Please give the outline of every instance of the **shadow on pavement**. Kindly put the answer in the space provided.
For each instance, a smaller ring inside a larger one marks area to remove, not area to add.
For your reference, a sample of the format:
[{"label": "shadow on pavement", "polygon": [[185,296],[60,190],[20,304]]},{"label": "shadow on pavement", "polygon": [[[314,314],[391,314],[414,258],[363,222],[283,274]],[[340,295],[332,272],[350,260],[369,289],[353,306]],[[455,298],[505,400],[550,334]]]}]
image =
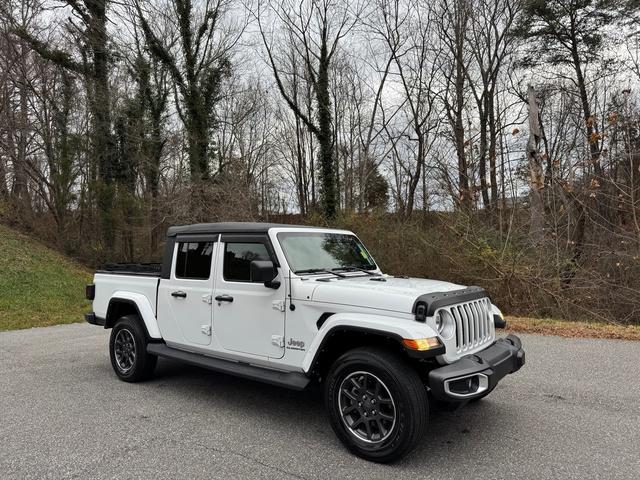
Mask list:
[{"label": "shadow on pavement", "polygon": [[[319,437],[330,445],[339,445],[326,418],[322,397],[322,387],[315,386],[305,391],[297,392],[169,361],[163,359],[158,362],[155,378],[147,384],[156,388],[161,388],[175,395],[183,395],[186,400],[225,409],[231,409],[253,419],[259,419],[270,424],[277,423],[285,429],[288,424],[295,423],[296,428],[308,429],[308,433]],[[516,421],[509,419],[517,414],[499,403],[500,388],[489,397],[456,410],[432,403],[430,410],[430,422],[426,435],[414,453],[399,463],[409,466],[425,465],[426,457],[432,466],[440,462],[448,464],[474,456],[499,441],[505,441],[504,424]]]}]

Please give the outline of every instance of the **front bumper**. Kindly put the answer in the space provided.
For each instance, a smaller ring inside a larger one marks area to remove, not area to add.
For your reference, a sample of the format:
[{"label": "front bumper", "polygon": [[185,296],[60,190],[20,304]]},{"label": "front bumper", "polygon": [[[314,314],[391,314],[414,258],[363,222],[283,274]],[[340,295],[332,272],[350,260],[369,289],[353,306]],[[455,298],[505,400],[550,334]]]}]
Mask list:
[{"label": "front bumper", "polygon": [[448,401],[465,401],[480,397],[494,388],[503,377],[520,369],[525,364],[525,355],[521,340],[516,336],[510,333],[506,338],[500,339],[481,352],[463,357],[456,362],[430,371],[428,377],[429,388],[435,398]]}]

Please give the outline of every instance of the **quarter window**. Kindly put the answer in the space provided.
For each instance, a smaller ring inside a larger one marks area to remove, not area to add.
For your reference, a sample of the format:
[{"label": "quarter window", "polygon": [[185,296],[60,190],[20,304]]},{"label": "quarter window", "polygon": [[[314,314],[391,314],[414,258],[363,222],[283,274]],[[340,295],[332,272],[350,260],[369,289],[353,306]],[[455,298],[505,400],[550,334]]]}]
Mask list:
[{"label": "quarter window", "polygon": [[178,278],[191,279],[198,279],[203,280],[208,279],[210,275],[213,246],[213,242],[188,242],[178,244],[178,248],[176,262],[175,275]]},{"label": "quarter window", "polygon": [[265,245],[262,243],[226,243],[225,248],[225,253],[223,271],[225,280],[232,281],[251,282],[250,269],[251,262],[255,260],[271,260]]}]

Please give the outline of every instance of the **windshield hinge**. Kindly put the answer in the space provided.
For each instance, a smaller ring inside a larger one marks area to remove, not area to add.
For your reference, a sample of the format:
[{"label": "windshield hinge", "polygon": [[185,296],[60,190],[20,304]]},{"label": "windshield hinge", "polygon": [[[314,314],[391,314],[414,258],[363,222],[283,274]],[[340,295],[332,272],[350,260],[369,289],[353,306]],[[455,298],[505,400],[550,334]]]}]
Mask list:
[{"label": "windshield hinge", "polygon": [[285,310],[285,302],[281,300],[277,301],[273,301],[272,304],[272,308],[279,311],[284,312]]}]

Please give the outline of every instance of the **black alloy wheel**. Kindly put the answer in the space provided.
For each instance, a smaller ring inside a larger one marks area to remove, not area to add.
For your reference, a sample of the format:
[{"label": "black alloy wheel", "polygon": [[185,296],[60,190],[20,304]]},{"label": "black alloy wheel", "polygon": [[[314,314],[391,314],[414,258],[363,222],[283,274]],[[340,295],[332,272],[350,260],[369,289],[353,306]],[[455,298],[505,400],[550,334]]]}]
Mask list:
[{"label": "black alloy wheel", "polygon": [[388,438],[394,428],[396,419],[396,411],[395,404],[387,386],[376,376],[371,373],[363,371],[356,371],[345,377],[340,386],[338,400],[343,422],[347,428],[352,434],[366,442],[376,443],[381,442]]},{"label": "black alloy wheel", "polygon": [[126,328],[120,328],[116,335],[114,342],[114,353],[118,369],[124,374],[130,371],[134,367],[136,358],[136,351],[135,340],[131,331]]},{"label": "black alloy wheel", "polygon": [[414,367],[397,352],[383,348],[373,347],[361,347],[348,351],[339,357],[330,368],[325,381],[325,401],[330,423],[337,436],[351,452],[367,460],[383,463],[396,461],[414,449],[425,431],[428,420],[428,398],[426,388]]},{"label": "black alloy wheel", "polygon": [[142,320],[136,315],[122,316],[115,324],[110,335],[109,350],[112,366],[117,376],[122,380],[128,382],[136,382],[144,380],[151,376],[157,363],[157,356],[148,354],[147,349],[148,339]]}]

